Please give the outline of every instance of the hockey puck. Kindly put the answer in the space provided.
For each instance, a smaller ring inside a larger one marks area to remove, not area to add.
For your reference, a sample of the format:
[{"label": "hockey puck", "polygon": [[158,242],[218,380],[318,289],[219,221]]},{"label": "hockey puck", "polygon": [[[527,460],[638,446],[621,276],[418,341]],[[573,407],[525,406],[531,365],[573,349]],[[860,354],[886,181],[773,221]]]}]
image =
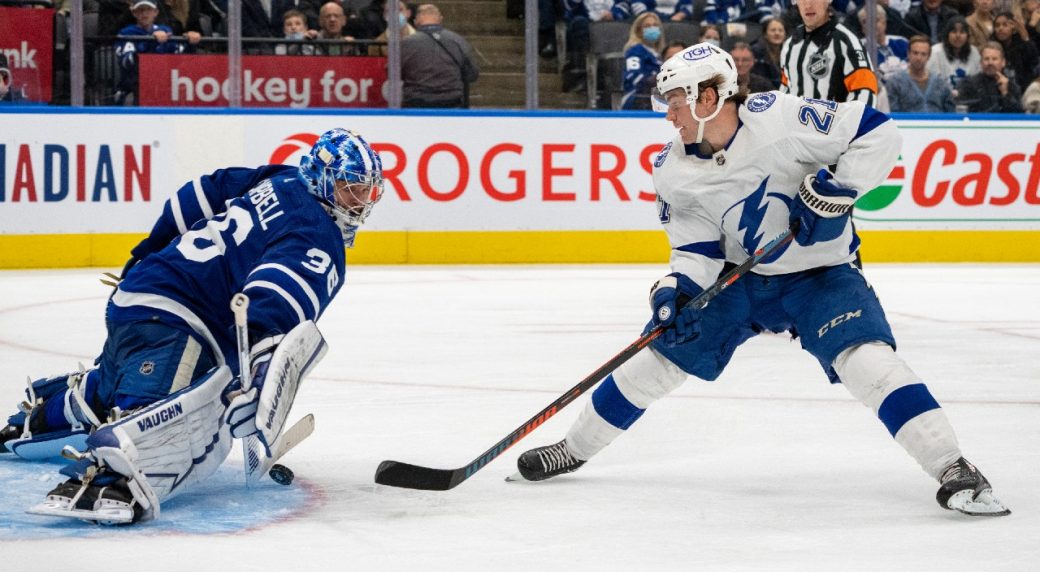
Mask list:
[{"label": "hockey puck", "polygon": [[277,483],[284,486],[290,485],[294,479],[294,474],[292,470],[281,464],[274,464],[269,471],[269,476]]}]

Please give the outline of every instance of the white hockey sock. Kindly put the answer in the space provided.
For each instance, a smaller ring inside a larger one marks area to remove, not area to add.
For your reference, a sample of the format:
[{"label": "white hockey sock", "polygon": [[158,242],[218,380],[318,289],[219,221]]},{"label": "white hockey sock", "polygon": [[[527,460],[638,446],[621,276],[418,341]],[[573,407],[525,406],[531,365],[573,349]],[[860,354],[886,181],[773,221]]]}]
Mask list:
[{"label": "white hockey sock", "polygon": [[[634,410],[645,410],[650,404],[666,395],[679,386],[686,378],[686,374],[669,361],[650,349],[639,353],[611,374],[620,395],[615,395],[616,399],[626,401],[626,406]],[[566,440],[571,451],[578,459],[587,460],[597,453],[625,431],[626,425],[619,427],[607,420],[597,411],[592,399],[586,405],[578,419],[567,433]]]},{"label": "white hockey sock", "polygon": [[942,469],[959,458],[961,454],[955,433],[945,414],[932,397],[920,379],[887,344],[875,342],[860,345],[842,352],[833,365],[841,380],[852,395],[875,412],[892,434],[897,443],[913,457],[927,473],[937,479]]}]

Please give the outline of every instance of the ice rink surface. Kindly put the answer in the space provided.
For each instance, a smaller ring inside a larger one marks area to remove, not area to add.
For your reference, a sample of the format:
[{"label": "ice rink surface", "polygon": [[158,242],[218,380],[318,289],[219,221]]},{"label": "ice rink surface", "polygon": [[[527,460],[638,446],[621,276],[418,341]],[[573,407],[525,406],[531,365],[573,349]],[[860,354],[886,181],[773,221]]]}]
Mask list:
[{"label": "ice rink surface", "polygon": [[[468,463],[636,338],[648,315],[646,294],[665,266],[349,267],[346,286],[320,324],[331,351],[303,386],[291,418],[314,412],[317,432],[284,459],[298,477],[289,489],[270,482],[250,492],[241,482],[238,446],[211,482],[164,505],[162,520],[123,530],[21,514],[59,480],[52,467],[0,457],[0,570],[446,570],[1039,570],[1040,555],[1040,265],[871,265],[866,271],[887,310],[904,358],[926,382],[956,427],[965,455],[981,468],[1013,515],[997,519],[973,519],[940,509],[933,499],[937,486],[893,441],[876,418],[841,387],[829,385],[816,362],[785,335],[760,336],[742,347],[723,376],[713,384],[693,379],[654,406],[634,427],[578,472],[541,484],[504,483],[520,451],[559,440],[588,398],[584,396],[457,488],[447,492],[410,491],[373,485],[374,468],[385,458],[448,469]],[[6,415],[23,396],[24,380],[67,371],[92,360],[104,341],[103,311],[108,289],[96,281],[102,269],[0,272],[0,402]]]}]

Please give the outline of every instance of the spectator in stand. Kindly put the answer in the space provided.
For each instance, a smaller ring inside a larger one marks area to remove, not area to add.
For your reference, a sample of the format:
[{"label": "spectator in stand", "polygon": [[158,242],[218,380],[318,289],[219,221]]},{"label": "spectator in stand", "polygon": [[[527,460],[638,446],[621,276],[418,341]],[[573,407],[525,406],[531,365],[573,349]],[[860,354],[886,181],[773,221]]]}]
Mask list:
[{"label": "spectator in stand", "polygon": [[564,9],[563,0],[538,0],[539,20],[538,32],[539,40],[538,48],[540,56],[546,58],[553,58],[557,56],[557,51],[555,31],[557,20],[563,17]]},{"label": "spectator in stand", "polygon": [[1011,12],[1007,11],[999,11],[994,18],[994,27],[993,40],[1000,43],[1006,56],[1008,69],[1013,72],[1012,78],[1021,86],[1030,84],[1037,75],[1037,67],[1040,62],[1037,46],[1031,41],[1023,40],[1018,31],[1018,26]]},{"label": "spectator in stand", "polygon": [[[875,28],[875,40],[877,44],[877,52],[878,72],[881,80],[884,81],[896,72],[905,70],[907,66],[909,44],[907,39],[901,36],[887,34],[887,19],[886,12],[879,3],[876,7]],[[866,7],[858,11],[858,19],[862,29],[866,29],[868,12]],[[866,46],[866,38],[861,38],[862,44]]]},{"label": "spectator in stand", "polygon": [[666,45],[661,19],[656,12],[648,11],[636,17],[630,28],[628,40],[624,48],[625,73],[623,79],[623,93],[620,106],[622,110],[652,110],[650,99],[652,90],[656,84],[656,77],[661,65],[661,55]]},{"label": "spectator in stand", "polygon": [[709,24],[717,24],[758,22],[769,15],[768,8],[760,2],[754,2],[750,8],[745,0],[706,0],[704,9],[703,22]]},{"label": "spectator in stand", "polygon": [[1003,49],[999,42],[989,42],[983,48],[981,55],[981,72],[968,77],[962,82],[957,99],[958,104],[967,106],[968,112],[979,113],[1022,113],[1022,91],[1013,78],[1008,77]]},{"label": "spectator in stand", "polygon": [[337,40],[338,42],[319,43],[317,47],[320,54],[332,56],[355,55],[354,45],[346,43],[354,41],[354,37],[345,34],[344,29],[346,22],[346,14],[341,4],[337,1],[331,1],[322,5],[319,14],[320,29],[317,34],[313,34],[313,39],[324,40]]},{"label": "spectator in stand", "polygon": [[[307,21],[304,13],[294,9],[290,9],[283,13],[283,30],[285,39],[292,40],[302,41],[307,39]],[[316,50],[314,45],[299,43],[293,43],[291,44],[280,44],[276,45],[274,51],[276,55],[304,55],[306,56],[315,55]]]},{"label": "spectator in stand", "polygon": [[1034,114],[1040,114],[1040,78],[1037,78],[1030,84],[1023,95],[1022,104],[1025,113]]},{"label": "spectator in stand", "polygon": [[721,33],[718,26],[710,24],[702,24],[699,35],[699,43],[708,43],[721,48]]},{"label": "spectator in stand", "polygon": [[657,0],[653,5],[655,11],[662,21],[691,21],[693,18],[694,0]]},{"label": "spectator in stand", "polygon": [[755,41],[751,48],[755,58],[755,64],[751,72],[769,80],[773,87],[770,89],[778,89],[781,83],[780,54],[783,43],[787,36],[786,29],[781,18],[767,18],[763,23],[763,31],[759,39]]},{"label": "spectator in stand", "polygon": [[905,19],[906,25],[928,36],[933,45],[943,42],[943,32],[949,20],[959,15],[956,10],[944,4],[944,0],[921,0],[920,4],[912,7]]},{"label": "spectator in stand", "polygon": [[931,54],[929,38],[923,35],[916,35],[909,40],[908,68],[889,77],[886,84],[891,112],[939,113],[948,113],[956,110],[949,82],[944,78],[929,73],[927,65]]},{"label": "spectator in stand", "polygon": [[270,0],[271,4],[271,16],[272,20],[284,22],[284,14],[292,9],[303,14],[305,18],[305,30],[317,30],[320,26],[319,22],[320,0]]},{"label": "spectator in stand", "polygon": [[980,53],[969,41],[969,34],[967,24],[964,18],[958,15],[953,17],[948,20],[944,29],[942,42],[932,46],[932,52],[929,59],[928,68],[930,74],[949,80],[955,101],[958,96],[958,85],[963,79],[980,71]]},{"label": "spectator in stand", "polygon": [[993,31],[993,12],[995,0],[974,0],[974,10],[966,19],[969,31],[970,41],[977,49],[981,50],[991,38]]},{"label": "spectator in stand", "polygon": [[1040,49],[1040,0],[1022,0],[1019,6],[1022,17],[1021,21],[1026,30],[1028,39],[1036,46]]},{"label": "spectator in stand", "polygon": [[563,72],[563,90],[570,92],[586,90],[586,70],[585,63],[586,55],[590,48],[590,24],[595,22],[618,21],[625,21],[646,11],[652,6],[652,0],[568,0],[564,0],[565,16],[567,23],[567,60]]},{"label": "spectator in stand", "polygon": [[8,66],[8,61],[6,56],[0,51],[0,104],[15,103],[24,101],[25,97],[23,87],[14,87],[12,74]]},{"label": "spectator in stand", "polygon": [[[265,4],[265,0],[241,0],[241,32],[243,38],[276,38],[282,36],[282,21],[274,19],[272,6],[269,2]],[[255,53],[268,54],[273,52],[269,44],[253,45],[243,47],[243,53]]]},{"label": "spectator in stand", "polygon": [[199,0],[157,0],[157,7],[160,12],[155,22],[169,26],[175,36],[181,36],[186,38],[189,44],[197,45],[202,35],[202,30],[200,22]]},{"label": "spectator in stand", "polygon": [[125,105],[132,94],[136,97],[138,85],[138,54],[150,53],[159,54],[170,54],[183,53],[188,50],[184,43],[171,40],[172,30],[169,26],[154,23],[159,13],[156,3],[152,0],[136,0],[130,9],[137,23],[121,29],[118,36],[152,36],[150,40],[118,40],[115,46],[121,74],[116,87],[115,105]]},{"label": "spectator in stand", "polygon": [[[408,22],[411,18],[411,10],[403,0],[399,0],[398,5],[398,15],[400,39],[402,40],[416,33],[416,29]],[[368,55],[373,56],[387,56],[388,51],[387,46],[383,45],[368,47]],[[389,42],[389,27],[374,39],[379,42]]]},{"label": "spectator in stand", "polygon": [[119,30],[134,23],[134,18],[130,10],[131,0],[98,0],[98,23],[97,34],[100,36],[114,36],[118,34]]},{"label": "spectator in stand", "polygon": [[386,30],[388,24],[386,20],[387,0],[372,0],[369,4],[363,7],[355,13],[347,14],[347,23],[345,27],[345,33],[358,39],[375,39]]},{"label": "spectator in stand", "polygon": [[661,59],[662,62],[667,61],[671,57],[676,54],[684,50],[687,46],[682,42],[677,40],[669,41],[663,52]]},{"label": "spectator in stand", "polygon": [[738,78],[738,85],[747,88],[749,93],[756,93],[770,91],[777,89],[768,79],[753,72],[755,61],[754,55],[749,45],[744,42],[736,42],[729,51],[737,70]]},{"label": "spectator in stand", "polygon": [[[904,38],[924,32],[912,28],[906,24],[904,15],[897,9],[890,5],[889,0],[877,0],[877,6],[884,11],[886,22],[886,30],[888,34],[895,36],[900,36]],[[865,37],[865,22],[858,17],[860,11],[865,8],[865,2],[860,1],[849,4],[860,7],[852,16],[844,18],[844,23],[849,29],[860,37]],[[907,6],[909,9],[909,2]]]},{"label": "spectator in stand", "polygon": [[469,106],[468,85],[478,79],[479,70],[474,61],[473,50],[467,41],[459,35],[443,27],[443,18],[439,9],[433,4],[422,4],[417,10],[415,17],[416,33],[401,41],[401,73],[403,85],[403,107],[450,108],[465,108]]}]

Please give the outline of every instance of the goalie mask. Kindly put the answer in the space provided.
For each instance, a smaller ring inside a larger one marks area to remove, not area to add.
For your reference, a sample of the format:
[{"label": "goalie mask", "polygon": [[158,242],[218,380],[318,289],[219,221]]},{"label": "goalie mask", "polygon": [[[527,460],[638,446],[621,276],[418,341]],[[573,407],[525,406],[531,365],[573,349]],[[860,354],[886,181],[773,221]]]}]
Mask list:
[{"label": "goalie mask", "polygon": [[[731,56],[720,48],[708,43],[701,43],[690,47],[675,55],[662,64],[661,70],[657,75],[657,85],[652,97],[653,110],[667,113],[668,107],[666,96],[672,90],[683,89],[686,95],[686,103],[690,106],[693,117],[699,124],[695,143],[700,143],[703,137],[704,125],[720,112],[726,100],[739,92],[737,71]],[[719,99],[715,110],[711,115],[702,118],[697,115],[696,106],[699,95],[699,84],[711,80],[716,76],[720,76],[724,79],[717,89]]]},{"label": "goalie mask", "polygon": [[299,170],[300,177],[307,185],[309,192],[321,199],[343,233],[345,245],[352,246],[357,228],[364,222],[374,205],[381,198],[383,190],[382,166],[380,158],[360,135],[352,131],[337,128],[324,133],[313,146],[310,152],[301,159]]}]

